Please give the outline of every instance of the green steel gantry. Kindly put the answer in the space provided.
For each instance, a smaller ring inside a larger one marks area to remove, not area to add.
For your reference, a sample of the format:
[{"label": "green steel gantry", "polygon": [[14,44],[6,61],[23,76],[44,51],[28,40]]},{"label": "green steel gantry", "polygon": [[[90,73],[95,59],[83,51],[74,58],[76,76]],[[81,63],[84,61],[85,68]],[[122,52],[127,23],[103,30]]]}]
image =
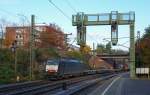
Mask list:
[{"label": "green steel gantry", "polygon": [[80,45],[80,50],[82,51],[83,48],[86,44],[86,26],[99,25],[111,25],[111,39],[112,45],[116,45],[118,41],[118,25],[129,25],[130,27],[130,76],[131,78],[135,78],[135,50],[134,33],[134,29],[135,17],[135,13],[133,12],[123,13],[119,13],[116,11],[112,11],[111,13],[95,14],[85,14],[82,12],[77,13],[76,15],[72,15],[72,24],[73,26],[77,26],[77,44]]}]

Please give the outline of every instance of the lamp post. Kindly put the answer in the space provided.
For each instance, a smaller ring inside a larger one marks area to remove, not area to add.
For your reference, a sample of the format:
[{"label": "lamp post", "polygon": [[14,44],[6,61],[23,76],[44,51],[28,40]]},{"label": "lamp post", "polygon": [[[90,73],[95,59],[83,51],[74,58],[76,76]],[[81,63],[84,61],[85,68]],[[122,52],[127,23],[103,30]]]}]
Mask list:
[{"label": "lamp post", "polygon": [[16,81],[18,79],[17,76],[17,41],[15,40],[12,44],[12,45],[11,49],[14,54],[14,66],[15,64],[14,69]]},{"label": "lamp post", "polygon": [[93,69],[95,69],[95,62],[96,58],[95,45],[93,41],[93,60],[94,58],[93,62],[94,60],[93,65]]}]

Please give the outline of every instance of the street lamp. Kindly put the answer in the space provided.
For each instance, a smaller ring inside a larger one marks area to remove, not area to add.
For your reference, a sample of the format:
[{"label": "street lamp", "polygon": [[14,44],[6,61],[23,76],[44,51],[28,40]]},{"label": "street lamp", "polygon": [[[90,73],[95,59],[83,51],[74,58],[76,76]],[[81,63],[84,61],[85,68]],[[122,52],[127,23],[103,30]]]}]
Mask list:
[{"label": "street lamp", "polygon": [[14,67],[15,77],[18,82],[17,69],[17,41],[15,40],[12,44],[11,49],[14,54],[14,58],[16,59],[14,61],[15,65]]}]

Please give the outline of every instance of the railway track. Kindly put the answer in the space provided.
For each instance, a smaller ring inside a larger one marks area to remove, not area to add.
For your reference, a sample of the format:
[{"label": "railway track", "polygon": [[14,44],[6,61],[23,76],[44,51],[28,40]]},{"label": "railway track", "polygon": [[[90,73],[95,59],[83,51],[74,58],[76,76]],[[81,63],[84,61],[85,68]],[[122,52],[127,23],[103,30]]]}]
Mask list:
[{"label": "railway track", "polygon": [[37,81],[31,81],[22,83],[18,83],[5,85],[0,86],[0,95],[5,95],[6,91],[7,93],[15,91],[19,89],[23,89],[37,86],[49,83],[51,83],[51,81],[45,81],[39,80]]},{"label": "railway track", "polygon": [[66,86],[73,84],[80,83],[78,82],[84,81],[88,79],[92,79],[101,76],[99,75],[88,75],[90,76],[85,76],[74,78],[67,79],[55,81],[35,81],[23,83],[15,84],[8,85],[2,86],[0,88],[0,95],[41,95],[41,94],[49,92],[55,89],[64,88],[65,88],[65,85],[68,85]]},{"label": "railway track", "polygon": [[32,81],[20,83],[17,83],[5,85],[1,85],[0,88],[0,93],[3,92],[10,91],[11,90],[15,90],[15,89],[27,87],[34,86],[46,83],[49,81],[45,81],[39,80],[37,81]]},{"label": "railway track", "polygon": [[82,93],[88,92],[88,89],[91,88],[96,85],[100,82],[103,82],[108,80],[115,76],[116,75],[109,75],[111,76],[107,76],[102,78],[98,78],[90,80],[85,81],[79,84],[73,85],[68,88],[70,89],[64,90],[54,94],[49,94],[52,95],[89,95],[87,93],[85,94]]}]

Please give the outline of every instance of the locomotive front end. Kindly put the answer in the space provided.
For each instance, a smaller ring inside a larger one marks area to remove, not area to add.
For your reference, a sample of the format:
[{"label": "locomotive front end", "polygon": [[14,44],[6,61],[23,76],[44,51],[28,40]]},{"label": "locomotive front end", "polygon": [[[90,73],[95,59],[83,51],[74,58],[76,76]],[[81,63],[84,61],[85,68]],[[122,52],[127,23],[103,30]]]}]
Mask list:
[{"label": "locomotive front end", "polygon": [[59,63],[58,60],[48,60],[46,66],[46,72],[47,76],[56,76],[57,75]]}]

